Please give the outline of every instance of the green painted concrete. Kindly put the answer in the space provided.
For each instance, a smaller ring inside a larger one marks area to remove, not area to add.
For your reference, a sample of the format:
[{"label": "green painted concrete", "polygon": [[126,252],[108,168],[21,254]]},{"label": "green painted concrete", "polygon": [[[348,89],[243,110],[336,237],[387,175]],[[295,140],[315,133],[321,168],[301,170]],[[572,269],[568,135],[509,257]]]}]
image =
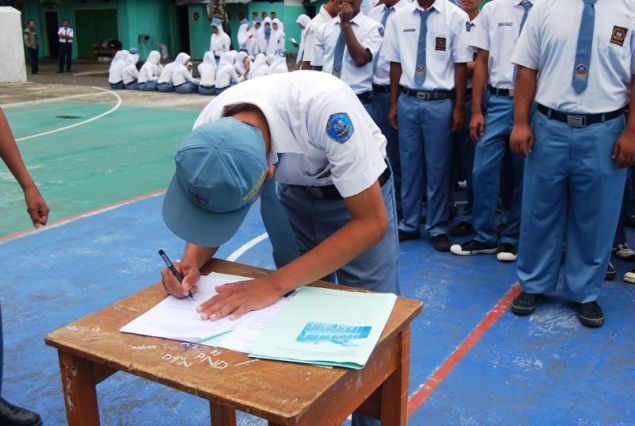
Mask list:
[{"label": "green painted concrete", "polygon": [[[205,52],[209,50],[210,46],[211,29],[205,5],[191,5],[188,7],[189,21],[190,47],[190,57],[197,59],[202,59]],[[198,20],[194,19],[195,14],[198,14]]]},{"label": "green painted concrete", "polygon": [[[189,132],[198,112],[157,108],[121,107],[112,114],[88,124],[58,133],[25,141],[18,144],[26,164],[51,208],[50,221],[98,208],[142,194],[165,188],[174,169],[173,155],[182,140]],[[4,110],[17,138],[68,125],[102,113],[112,106],[101,104],[66,103],[53,105]],[[0,164],[0,236],[30,228],[31,224],[26,213],[21,190],[4,164]],[[79,115],[79,119],[59,119],[58,115]]]}]

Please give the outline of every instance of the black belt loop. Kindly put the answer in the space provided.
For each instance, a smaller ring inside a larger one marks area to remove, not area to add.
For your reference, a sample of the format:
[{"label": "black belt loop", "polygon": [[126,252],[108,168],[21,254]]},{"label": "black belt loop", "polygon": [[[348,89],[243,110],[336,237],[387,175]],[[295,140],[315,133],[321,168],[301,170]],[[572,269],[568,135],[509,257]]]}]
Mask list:
[{"label": "black belt loop", "polygon": [[432,91],[418,90],[411,89],[400,85],[400,91],[405,94],[416,98],[425,101],[434,100],[455,99],[455,90],[436,90]]},{"label": "black belt loop", "polygon": [[616,118],[625,113],[624,108],[610,112],[591,114],[577,114],[558,111],[547,107],[541,104],[537,104],[537,110],[550,119],[562,122],[574,128],[583,128],[595,124],[607,121]]}]

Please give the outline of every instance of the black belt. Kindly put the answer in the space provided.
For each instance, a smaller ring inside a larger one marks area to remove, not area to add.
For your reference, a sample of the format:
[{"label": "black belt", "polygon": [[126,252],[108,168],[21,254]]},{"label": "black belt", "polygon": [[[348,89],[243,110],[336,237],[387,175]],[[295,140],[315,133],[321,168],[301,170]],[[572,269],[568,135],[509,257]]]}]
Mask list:
[{"label": "black belt", "polygon": [[422,91],[411,89],[406,87],[400,86],[400,91],[405,94],[411,96],[415,97],[421,100],[434,100],[453,99],[455,96],[455,91],[453,90],[448,91],[448,90]]},{"label": "black belt", "polygon": [[373,87],[373,91],[377,93],[389,93],[390,91],[390,85],[381,85],[373,84],[372,87]]},{"label": "black belt", "polygon": [[514,97],[514,89],[499,89],[492,86],[488,86],[488,89],[490,93],[497,96],[510,97]]},{"label": "black belt", "polygon": [[[337,200],[343,198],[335,186],[336,185],[318,186],[312,186],[292,185],[288,186],[295,187],[305,189],[308,195],[311,196],[316,193],[316,192],[320,194],[320,199]],[[378,179],[381,188],[388,181],[391,176],[391,171],[389,166],[387,165],[386,169],[383,172]]]},{"label": "black belt", "polygon": [[372,91],[368,91],[356,95],[360,101],[364,104],[367,104],[372,102],[373,97],[373,93]]},{"label": "black belt", "polygon": [[594,114],[574,114],[566,113],[551,109],[541,104],[537,104],[537,109],[549,118],[565,123],[571,127],[582,128],[591,125],[607,121],[618,117],[624,114],[624,109],[619,109],[611,112]]}]

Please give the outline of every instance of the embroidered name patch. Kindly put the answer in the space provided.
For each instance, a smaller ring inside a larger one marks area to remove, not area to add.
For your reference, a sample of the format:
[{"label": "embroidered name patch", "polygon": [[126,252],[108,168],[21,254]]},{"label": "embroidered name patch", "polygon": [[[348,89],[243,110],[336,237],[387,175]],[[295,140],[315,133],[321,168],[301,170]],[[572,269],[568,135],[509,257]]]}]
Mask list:
[{"label": "embroidered name patch", "polygon": [[347,113],[338,113],[330,115],[327,123],[326,130],[327,135],[333,140],[342,144],[348,141],[354,132],[354,128],[351,119]]},{"label": "embroidered name patch", "polygon": [[408,29],[404,29],[403,31],[404,33],[409,32],[416,32],[416,29],[414,28],[410,28]]},{"label": "embroidered name patch", "polygon": [[614,26],[612,32],[611,41],[609,41],[613,44],[620,45],[618,46],[623,46],[628,30],[627,28],[616,26]]},{"label": "embroidered name patch", "polygon": [[513,26],[513,22],[499,22],[498,25],[498,27],[511,27]]},{"label": "embroidered name patch", "polygon": [[447,44],[446,39],[445,37],[436,37],[435,46],[435,50],[438,51],[446,51]]}]

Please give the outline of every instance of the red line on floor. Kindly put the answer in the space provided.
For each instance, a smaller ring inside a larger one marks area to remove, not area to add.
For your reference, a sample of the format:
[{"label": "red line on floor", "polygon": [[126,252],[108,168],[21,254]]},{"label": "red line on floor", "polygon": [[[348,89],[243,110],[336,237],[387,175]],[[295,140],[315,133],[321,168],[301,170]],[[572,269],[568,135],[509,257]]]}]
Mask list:
[{"label": "red line on floor", "polygon": [[454,368],[461,360],[474,346],[481,338],[504,314],[511,305],[513,300],[521,291],[520,285],[517,282],[499,301],[488,313],[485,317],[461,343],[447,359],[437,368],[423,385],[409,398],[408,407],[408,416],[414,414],[425,402],[439,385],[447,378]]},{"label": "red line on floor", "polygon": [[37,232],[44,231],[79,219],[97,214],[120,207],[124,205],[156,196],[165,193],[166,189],[162,189],[152,192],[143,194],[99,208],[90,210],[74,215],[59,219],[48,223],[45,227],[37,229],[33,228],[20,231],[0,237],[0,244],[5,242]]}]

